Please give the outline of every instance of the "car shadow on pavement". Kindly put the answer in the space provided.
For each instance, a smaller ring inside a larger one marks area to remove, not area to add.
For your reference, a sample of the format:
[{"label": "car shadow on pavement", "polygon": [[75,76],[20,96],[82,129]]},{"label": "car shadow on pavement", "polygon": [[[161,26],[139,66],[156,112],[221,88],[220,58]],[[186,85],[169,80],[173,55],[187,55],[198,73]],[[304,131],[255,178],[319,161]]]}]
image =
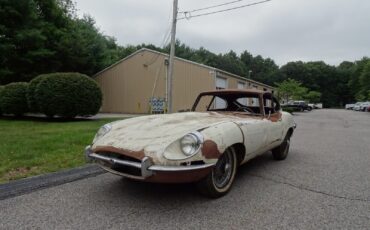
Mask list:
[{"label": "car shadow on pavement", "polygon": [[[132,200],[153,201],[166,203],[170,202],[189,201],[202,201],[207,202],[208,198],[201,195],[197,190],[195,183],[177,184],[171,184],[149,183],[130,180],[125,178],[121,178],[117,176],[117,178],[109,183],[103,189],[115,199],[118,197],[124,197]],[[238,192],[233,190],[241,189],[236,185],[244,181],[251,179],[248,174],[259,171],[275,161],[272,159],[271,152],[266,152],[266,153],[254,159],[239,167],[234,184],[234,188],[230,192]],[[243,187],[243,193],[249,192]]]},{"label": "car shadow on pavement", "polygon": [[268,151],[263,154],[254,158],[242,165],[238,168],[238,175],[243,174],[247,174],[251,172],[256,171],[276,162],[278,162],[277,161],[273,159],[271,151]]}]

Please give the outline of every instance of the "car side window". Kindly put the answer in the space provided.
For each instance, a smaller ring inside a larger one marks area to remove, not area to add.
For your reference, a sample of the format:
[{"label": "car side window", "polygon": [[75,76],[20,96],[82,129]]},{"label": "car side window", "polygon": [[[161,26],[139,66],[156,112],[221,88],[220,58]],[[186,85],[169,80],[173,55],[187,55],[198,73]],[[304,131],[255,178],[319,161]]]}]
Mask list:
[{"label": "car side window", "polygon": [[217,110],[223,110],[227,108],[227,101],[224,99],[217,96],[216,95],[213,101],[213,106],[209,107]]},{"label": "car side window", "polygon": [[230,102],[231,106],[229,107],[230,111],[234,111],[251,113],[255,115],[257,115],[261,114],[260,108],[258,95],[239,95],[241,96],[234,99],[236,101]]}]

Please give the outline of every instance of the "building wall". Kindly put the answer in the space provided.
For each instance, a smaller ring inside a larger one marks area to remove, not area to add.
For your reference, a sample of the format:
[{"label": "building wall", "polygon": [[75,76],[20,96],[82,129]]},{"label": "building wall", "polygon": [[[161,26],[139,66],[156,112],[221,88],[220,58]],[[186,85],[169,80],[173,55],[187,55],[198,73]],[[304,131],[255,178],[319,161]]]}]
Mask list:
[{"label": "building wall", "polygon": [[[146,50],[142,50],[136,54],[97,74],[95,79],[102,89],[103,95],[103,102],[101,112],[114,113],[148,113],[150,109],[149,106],[149,100],[152,96],[157,97],[165,98],[166,88],[166,71],[167,67],[164,63],[167,56]],[[237,88],[238,82],[245,82],[246,88],[251,88],[252,85],[258,86],[258,89],[263,90],[264,87],[253,82],[251,87],[247,80],[237,78],[231,74],[218,71],[210,67],[204,66],[179,59],[175,59],[174,66],[173,89],[173,111],[190,109],[199,93],[204,91],[215,90],[215,84],[216,74],[227,79],[227,88]],[[267,89],[271,91],[272,87]]]},{"label": "building wall", "polygon": [[180,60],[175,60],[174,65],[173,90],[173,111],[191,109],[192,105],[199,94],[204,91],[209,91],[215,89],[215,80],[214,73],[211,69],[200,66],[195,64],[184,62]]},{"label": "building wall", "polygon": [[221,72],[217,72],[217,76],[228,79],[227,80],[227,88],[232,89],[237,89],[238,83],[240,82],[245,84],[245,88],[247,89],[250,88],[254,88],[259,90],[263,90],[267,91],[272,92],[273,88],[254,81],[251,81],[247,79],[240,79],[240,78],[228,73]]},{"label": "building wall", "polygon": [[[148,102],[152,94],[155,82],[156,82],[156,86],[154,90],[154,97],[165,97],[165,80],[166,72],[164,66],[164,59],[162,56],[158,56],[150,52],[141,52],[108,69],[97,75],[95,79],[101,87],[103,94],[103,102],[101,110],[102,112],[115,113],[148,113],[149,109]],[[145,64],[149,64],[153,64],[145,66]]]}]

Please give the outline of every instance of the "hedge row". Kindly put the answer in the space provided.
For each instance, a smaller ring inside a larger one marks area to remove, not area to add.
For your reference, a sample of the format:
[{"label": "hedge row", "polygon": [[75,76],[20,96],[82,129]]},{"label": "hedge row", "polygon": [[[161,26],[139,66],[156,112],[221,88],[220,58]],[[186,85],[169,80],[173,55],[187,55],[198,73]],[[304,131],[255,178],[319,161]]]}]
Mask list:
[{"label": "hedge row", "polygon": [[0,95],[0,111],[2,111],[2,113],[11,114],[15,114],[13,115],[19,116],[27,112],[28,110],[27,98],[26,96],[28,88],[28,83],[22,82],[19,82],[15,83],[11,83],[2,88]]},{"label": "hedge row", "polygon": [[21,115],[27,112],[42,113],[49,117],[58,116],[69,118],[72,118],[76,116],[87,116],[96,114],[101,106],[102,98],[102,94],[100,89],[96,82],[85,75],[77,73],[52,73],[38,76],[29,83],[11,83],[0,89],[0,110],[5,114]]},{"label": "hedge row", "polygon": [[[4,86],[0,85],[0,100],[1,98],[1,94],[4,88]],[[2,110],[0,105],[0,115],[2,115]]]}]

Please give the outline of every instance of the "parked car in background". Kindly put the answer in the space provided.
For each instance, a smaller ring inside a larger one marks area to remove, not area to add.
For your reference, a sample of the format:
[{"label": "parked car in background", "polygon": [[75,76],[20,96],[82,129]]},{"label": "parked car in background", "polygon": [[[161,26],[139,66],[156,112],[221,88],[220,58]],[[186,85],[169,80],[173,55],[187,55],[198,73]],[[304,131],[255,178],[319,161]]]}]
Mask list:
[{"label": "parked car in background", "polygon": [[315,103],[314,106],[315,109],[323,109],[323,104],[321,103]]},{"label": "parked car in background", "polygon": [[201,192],[211,197],[220,197],[229,191],[234,180],[238,166],[271,149],[273,158],[277,160],[284,160],[287,156],[290,144],[290,139],[296,126],[292,115],[281,110],[279,102],[271,93],[257,90],[218,90],[201,93],[196,100],[191,112],[143,116],[114,122],[104,125],[97,133],[91,145],[86,148],[85,153],[87,157],[94,160],[106,171],[134,180],[165,183],[177,183],[196,182]]},{"label": "parked car in background", "polygon": [[323,104],[321,103],[309,103],[308,106],[312,107],[314,109],[322,109],[323,108]]},{"label": "parked car in background", "polygon": [[366,109],[370,106],[370,102],[368,101],[366,102],[362,102],[364,103],[360,104],[360,111],[364,111],[364,112],[368,110]]},{"label": "parked car in background", "polygon": [[300,111],[302,112],[306,110],[306,111],[310,111],[314,108],[313,107],[308,105],[305,101],[291,101],[284,105],[281,106],[284,108],[291,108],[295,110],[296,111]]},{"label": "parked car in background", "polygon": [[346,104],[345,107],[345,109],[350,110],[352,110],[354,108],[355,104]]},{"label": "parked car in background", "polygon": [[353,108],[354,111],[360,111],[361,107],[361,104],[364,102],[359,102],[355,103],[355,104]]}]

